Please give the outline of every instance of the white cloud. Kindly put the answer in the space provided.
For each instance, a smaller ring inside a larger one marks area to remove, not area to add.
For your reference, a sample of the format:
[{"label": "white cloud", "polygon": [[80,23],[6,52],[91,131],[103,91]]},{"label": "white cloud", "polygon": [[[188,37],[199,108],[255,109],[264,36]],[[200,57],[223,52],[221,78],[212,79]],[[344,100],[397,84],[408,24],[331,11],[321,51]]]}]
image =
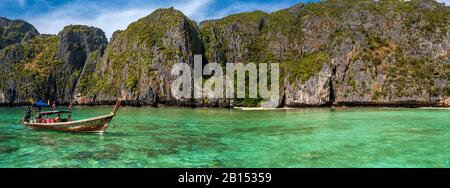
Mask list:
[{"label": "white cloud", "polygon": [[436,0],[439,2],[447,4],[446,5],[446,6],[450,6],[450,0]]},{"label": "white cloud", "polygon": [[[155,9],[167,6],[166,4],[160,5],[155,4],[146,6],[136,7],[124,7],[120,9],[116,8],[114,9],[93,3],[87,4],[83,4],[76,1],[73,3],[67,4],[54,10],[41,15],[39,15],[29,19],[30,23],[34,25],[38,29],[40,33],[51,34],[56,34],[64,28],[64,26],[75,24],[79,24],[97,27],[102,29],[109,39],[115,31],[120,29],[121,30],[125,29],[131,23],[153,12]],[[187,0],[171,5],[181,10],[188,16],[195,18],[202,18],[206,15],[205,11],[208,4],[213,1],[209,0]]]},{"label": "white cloud", "polygon": [[104,31],[107,37],[110,38],[115,31],[120,29],[121,30],[125,29],[131,23],[151,13],[154,9],[150,7],[149,8],[135,9],[130,9],[111,11],[99,11],[98,15],[91,18],[87,17],[82,17],[76,16],[76,13],[72,12],[67,12],[64,10],[53,12],[37,18],[31,20],[31,23],[36,26],[38,30],[42,33],[55,34],[62,30],[65,26],[70,25],[76,24],[92,26],[100,28]]},{"label": "white cloud", "polygon": [[214,1],[212,0],[192,0],[187,2],[185,1],[181,3],[175,4],[174,7],[175,8],[183,12],[184,14],[192,19],[199,21],[207,18],[208,10],[208,5],[209,5]]},{"label": "white cloud", "polygon": [[18,3],[20,7],[24,7],[26,4],[26,0],[16,0],[17,4]]},{"label": "white cloud", "polygon": [[252,11],[258,10],[270,13],[271,12],[292,6],[293,5],[282,3],[274,3],[276,4],[270,3],[249,3],[235,2],[227,8],[226,8],[211,15],[210,15],[208,19],[217,19],[222,18],[228,15],[238,13]]},{"label": "white cloud", "polygon": [[[235,2],[221,9],[212,8],[214,3],[216,3],[220,0],[179,0],[152,2],[138,0],[139,4],[137,3],[123,4],[119,7],[110,4],[106,5],[94,1],[90,2],[85,0],[74,0],[74,1],[41,14],[29,16],[24,18],[36,27],[40,33],[49,34],[56,34],[62,30],[67,25],[76,24],[92,26],[100,28],[104,31],[108,39],[110,38],[115,31],[126,29],[129,24],[141,18],[146,16],[158,8],[167,8],[172,6],[179,10],[192,19],[199,22],[209,19],[217,19],[235,13],[259,10],[270,12],[292,6],[288,1],[267,3],[262,1],[258,2]],[[16,0],[21,1],[25,4],[25,0]]]},{"label": "white cloud", "polygon": [[[107,37],[110,38],[114,31],[126,29],[129,24],[149,14],[157,8],[172,6],[180,10],[192,19],[198,22],[209,19],[216,19],[221,18],[230,14],[249,11],[258,10],[268,12],[292,6],[286,3],[242,2],[236,2],[220,10],[212,10],[209,5],[213,4],[216,0],[186,0],[164,1],[155,4],[140,4],[144,6],[126,5],[122,7],[107,7],[94,2],[90,3],[82,0],[76,0],[70,3],[52,10],[43,14],[37,15],[26,19],[36,27],[41,33],[50,34],[56,34],[68,25],[75,24],[79,24],[92,26],[100,28],[104,31]],[[15,0],[22,6],[26,5],[26,0]],[[437,0],[440,2],[446,3],[446,5],[450,5],[450,0]]]}]

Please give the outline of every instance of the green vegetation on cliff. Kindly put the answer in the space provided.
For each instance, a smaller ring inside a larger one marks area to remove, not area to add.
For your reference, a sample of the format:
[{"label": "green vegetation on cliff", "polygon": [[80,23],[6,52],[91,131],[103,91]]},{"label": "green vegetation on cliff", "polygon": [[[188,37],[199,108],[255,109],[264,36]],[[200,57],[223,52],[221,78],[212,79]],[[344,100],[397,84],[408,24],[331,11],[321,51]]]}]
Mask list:
[{"label": "green vegetation on cliff", "polygon": [[28,42],[7,47],[4,51],[13,50],[17,51],[11,53],[23,53],[22,57],[19,61],[19,63],[13,64],[2,64],[4,72],[0,72],[3,78],[0,84],[4,90],[12,86],[8,84],[14,84],[14,90],[19,99],[27,101],[30,98],[37,98],[46,99],[47,87],[49,76],[61,68],[63,61],[56,56],[58,48],[58,38],[55,36],[38,36]]},{"label": "green vegetation on cliff", "polygon": [[0,17],[0,49],[2,49],[10,45],[13,45],[17,43],[24,42],[39,34],[37,30],[30,24],[21,20],[10,20],[3,17]]},{"label": "green vegetation on cliff", "polygon": [[303,83],[309,79],[310,77],[319,72],[322,70],[324,64],[330,63],[330,58],[328,54],[322,51],[318,51],[310,54],[308,54],[303,57],[298,61],[297,62],[293,61],[288,61],[283,64],[283,68],[289,75],[289,82],[293,82],[297,79],[298,79]]},{"label": "green vegetation on cliff", "polygon": [[[119,96],[127,100],[145,104],[163,103],[181,105],[193,105],[194,100],[174,99],[170,92],[170,84],[176,78],[169,73],[175,63],[186,63],[191,66],[194,54],[203,54],[204,61],[220,63],[223,67],[226,63],[280,63],[281,73],[281,94],[287,93],[284,103],[296,105],[320,105],[350,101],[387,103],[401,101],[431,101],[448,97],[449,89],[448,84],[450,75],[448,66],[450,9],[432,0],[399,1],[395,0],[328,0],[315,3],[299,4],[289,8],[268,13],[257,11],[230,15],[221,19],[205,21],[198,26],[181,12],[172,8],[166,9],[159,9],[129,25],[126,30],[116,32],[107,47],[102,38],[103,32],[90,27],[77,25],[68,26],[57,36],[39,36],[30,40],[24,32],[19,32],[21,40],[0,50],[0,60],[8,63],[2,65],[1,84],[4,93],[31,79],[41,80],[37,85],[56,78],[61,78],[56,85],[64,89],[57,88],[59,97],[66,96],[71,97],[73,88],[85,97],[101,101],[107,101]],[[263,99],[234,99],[235,106],[257,106]],[[10,30],[10,26],[2,26],[0,31],[2,41]],[[202,102],[222,106],[228,105],[224,102],[207,99]],[[9,72],[19,75],[16,79],[4,79],[10,76]],[[23,93],[33,87],[25,86],[17,92]],[[47,93],[55,93],[55,86],[50,86]],[[94,36],[86,41],[81,39],[85,36]]]},{"label": "green vegetation on cliff", "polygon": [[[125,31],[116,32],[111,42],[106,49],[103,61],[99,63],[98,71],[101,67],[108,66],[108,69],[102,71],[98,77],[97,84],[87,86],[83,82],[83,87],[87,87],[86,91],[89,95],[104,94],[111,96],[117,96],[125,93],[131,99],[135,99],[142,95],[151,95],[156,94],[148,92],[156,92],[161,93],[160,98],[169,97],[169,89],[168,85],[171,79],[170,69],[174,63],[192,63],[194,52],[197,54],[201,52],[200,40],[197,31],[197,24],[185,16],[179,11],[172,8],[167,9],[159,9],[147,16],[129,25]],[[143,79],[147,80],[144,82],[139,82]]]}]

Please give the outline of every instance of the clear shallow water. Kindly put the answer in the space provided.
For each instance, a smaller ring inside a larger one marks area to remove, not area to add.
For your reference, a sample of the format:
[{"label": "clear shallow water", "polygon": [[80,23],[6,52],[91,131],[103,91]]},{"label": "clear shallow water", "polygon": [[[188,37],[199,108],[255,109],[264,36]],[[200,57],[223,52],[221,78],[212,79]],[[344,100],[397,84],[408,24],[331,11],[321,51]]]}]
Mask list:
[{"label": "clear shallow water", "polygon": [[[405,109],[371,108],[331,109],[326,108],[272,111],[244,111],[221,109],[177,109],[127,108],[122,108],[105,135],[77,134],[31,130],[20,126],[17,122],[22,116],[24,112],[23,108],[0,108],[0,167],[450,167],[450,111],[443,109]],[[111,107],[76,107],[74,111],[73,119],[90,117],[111,112]]]}]

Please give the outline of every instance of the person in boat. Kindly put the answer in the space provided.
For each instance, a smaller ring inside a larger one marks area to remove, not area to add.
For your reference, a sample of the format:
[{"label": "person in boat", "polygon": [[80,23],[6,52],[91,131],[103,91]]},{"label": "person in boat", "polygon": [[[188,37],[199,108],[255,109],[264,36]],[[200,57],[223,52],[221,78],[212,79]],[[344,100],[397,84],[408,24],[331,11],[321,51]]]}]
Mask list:
[{"label": "person in boat", "polygon": [[67,120],[67,122],[71,122],[72,120],[71,115],[68,115]]},{"label": "person in boat", "polygon": [[59,113],[55,118],[54,121],[57,122],[61,122],[61,117]]},{"label": "person in boat", "polygon": [[56,110],[57,106],[56,107],[56,102],[53,102],[53,104],[51,108],[54,110]]},{"label": "person in boat", "polygon": [[31,117],[32,117],[32,112],[31,108],[27,107],[26,109],[26,113],[24,118],[23,119],[24,122],[29,122]]},{"label": "person in boat", "polygon": [[43,121],[43,123],[54,123],[54,118],[45,118]]},{"label": "person in boat", "polygon": [[41,113],[40,115],[39,113],[36,117],[36,123],[42,123],[43,121]]},{"label": "person in boat", "polygon": [[77,101],[73,101],[69,104],[68,108],[70,112],[71,111],[73,107],[73,104]]}]

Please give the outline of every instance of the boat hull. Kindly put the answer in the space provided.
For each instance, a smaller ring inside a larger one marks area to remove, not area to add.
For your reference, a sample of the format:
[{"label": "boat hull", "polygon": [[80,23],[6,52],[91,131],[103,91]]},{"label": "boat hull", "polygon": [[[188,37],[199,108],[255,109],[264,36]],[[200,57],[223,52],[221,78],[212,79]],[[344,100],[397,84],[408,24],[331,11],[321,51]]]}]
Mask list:
[{"label": "boat hull", "polygon": [[95,133],[103,133],[107,128],[111,120],[113,119],[114,115],[112,114],[110,115],[102,116],[94,118],[84,120],[68,122],[56,123],[36,123],[24,122],[23,125],[29,128],[36,129],[52,130],[59,131],[72,132]]}]

